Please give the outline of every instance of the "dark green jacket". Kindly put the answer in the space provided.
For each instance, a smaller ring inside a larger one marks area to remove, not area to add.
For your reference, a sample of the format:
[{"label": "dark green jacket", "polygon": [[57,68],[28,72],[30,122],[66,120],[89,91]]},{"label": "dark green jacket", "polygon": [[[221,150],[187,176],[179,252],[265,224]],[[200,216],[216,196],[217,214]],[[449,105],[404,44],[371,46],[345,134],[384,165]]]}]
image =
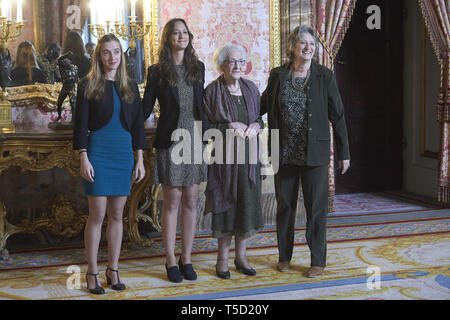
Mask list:
[{"label": "dark green jacket", "polygon": [[[325,67],[312,61],[310,78],[307,90],[308,135],[307,158],[306,166],[319,166],[328,164],[330,160],[330,138],[329,121],[331,122],[334,133],[334,140],[337,150],[337,160],[350,160],[350,156],[346,124],[344,116],[344,107],[336,83],[335,77],[332,71]],[[261,108],[261,115],[268,114],[268,121],[269,129],[279,129],[279,122],[280,120],[279,111],[281,107],[281,88],[280,83],[289,76],[289,69],[290,63],[271,70],[267,88],[262,95]],[[271,134],[269,130],[269,154],[273,151],[270,150],[271,140]]]}]

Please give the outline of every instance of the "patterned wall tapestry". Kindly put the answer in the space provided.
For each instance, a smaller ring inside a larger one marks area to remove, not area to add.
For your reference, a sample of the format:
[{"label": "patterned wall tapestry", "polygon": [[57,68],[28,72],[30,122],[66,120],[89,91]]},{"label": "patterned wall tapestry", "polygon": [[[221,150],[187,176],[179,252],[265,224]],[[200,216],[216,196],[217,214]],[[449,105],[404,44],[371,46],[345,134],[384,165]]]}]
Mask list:
[{"label": "patterned wall tapestry", "polygon": [[166,0],[159,2],[159,18],[160,34],[166,22],[173,18],[179,17],[185,19],[194,37],[193,45],[199,57],[206,64],[206,85],[217,78],[219,74],[215,69],[213,61],[213,56],[216,49],[227,43],[235,43],[245,47],[247,54],[247,65],[245,77],[255,82],[262,93],[265,89],[270,69],[270,0],[250,0],[245,1],[237,0]]}]

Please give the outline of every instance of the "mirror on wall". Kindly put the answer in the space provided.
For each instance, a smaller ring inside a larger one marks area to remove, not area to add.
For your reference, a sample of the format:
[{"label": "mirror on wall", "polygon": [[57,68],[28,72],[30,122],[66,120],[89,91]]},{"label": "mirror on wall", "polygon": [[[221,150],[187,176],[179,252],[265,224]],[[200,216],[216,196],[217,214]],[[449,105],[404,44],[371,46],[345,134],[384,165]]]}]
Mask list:
[{"label": "mirror on wall", "polygon": [[86,75],[91,65],[91,56],[100,35],[98,26],[103,26],[103,33],[113,32],[120,38],[122,46],[126,54],[127,64],[130,76],[141,84],[145,79],[145,58],[143,40],[136,37],[136,41],[132,41],[130,35],[132,28],[134,33],[146,31],[145,27],[151,25],[150,16],[151,0],[27,0],[0,0],[1,14],[15,26],[19,20],[23,20],[23,29],[17,38],[6,42],[7,49],[10,53],[12,66],[9,87],[21,86],[36,83],[48,83],[52,84],[61,82],[61,76],[57,65],[59,57],[68,51],[72,51],[75,57],[71,59],[72,63],[78,66],[80,78]]}]

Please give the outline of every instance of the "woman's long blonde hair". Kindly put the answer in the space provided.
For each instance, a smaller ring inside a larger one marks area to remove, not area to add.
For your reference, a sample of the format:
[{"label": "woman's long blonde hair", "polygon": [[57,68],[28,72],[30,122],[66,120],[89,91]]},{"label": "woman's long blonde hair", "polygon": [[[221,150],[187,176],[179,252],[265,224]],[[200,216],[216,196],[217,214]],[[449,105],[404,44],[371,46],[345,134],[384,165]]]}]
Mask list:
[{"label": "woman's long blonde hair", "polygon": [[87,76],[89,80],[86,88],[85,95],[86,99],[91,100],[97,100],[105,98],[105,84],[106,82],[104,68],[101,59],[101,51],[104,44],[111,41],[116,41],[119,45],[121,52],[121,60],[116,73],[116,80],[119,84],[119,93],[128,103],[132,103],[135,97],[130,84],[126,66],[125,55],[119,40],[114,34],[106,34],[99,39],[92,58],[92,66],[91,70]]},{"label": "woman's long blonde hair", "polygon": [[20,44],[17,51],[15,64],[14,68],[22,67],[26,69],[27,73],[28,81],[32,83],[33,68],[39,68],[36,59],[36,52],[32,43],[28,41],[25,41]]}]

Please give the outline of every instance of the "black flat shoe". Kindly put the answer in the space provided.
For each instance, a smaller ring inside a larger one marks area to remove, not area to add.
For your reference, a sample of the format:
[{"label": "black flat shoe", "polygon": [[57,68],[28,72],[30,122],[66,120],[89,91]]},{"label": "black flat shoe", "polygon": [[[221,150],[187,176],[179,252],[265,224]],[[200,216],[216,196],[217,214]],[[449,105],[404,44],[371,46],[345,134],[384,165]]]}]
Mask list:
[{"label": "black flat shoe", "polygon": [[188,280],[193,281],[197,279],[197,275],[193,268],[192,264],[182,264],[182,261],[181,256],[178,263],[179,267],[179,269],[184,278],[184,279]]},{"label": "black flat shoe", "polygon": [[183,281],[183,277],[178,267],[179,266],[175,266],[168,268],[166,263],[165,267],[166,267],[167,274],[169,281],[176,283],[179,283]]},{"label": "black flat shoe", "polygon": [[116,291],[121,291],[126,289],[125,283],[124,285],[122,282],[121,284],[119,275],[118,270],[114,270],[108,267],[107,268],[105,273],[106,277],[108,286],[112,284],[111,278],[108,276],[107,272],[108,270],[116,273],[117,275],[117,283],[111,286],[112,289]]},{"label": "black flat shoe", "polygon": [[238,264],[237,260],[234,260],[234,264],[235,264],[237,270],[242,272],[243,274],[251,276],[255,276],[257,271],[252,268],[246,268]]},{"label": "black flat shoe", "polygon": [[[89,292],[93,294],[100,295],[105,294],[105,293],[104,289],[100,286],[99,287],[97,276],[99,275],[98,273],[94,274],[89,272],[86,273],[86,278],[87,288]],[[93,289],[89,289],[89,286],[88,277],[90,275],[95,277],[95,281],[96,287]]]},{"label": "black flat shoe", "polygon": [[231,276],[229,270],[222,272],[218,270],[217,265],[216,266],[216,274],[219,278],[224,279],[230,279]]}]

